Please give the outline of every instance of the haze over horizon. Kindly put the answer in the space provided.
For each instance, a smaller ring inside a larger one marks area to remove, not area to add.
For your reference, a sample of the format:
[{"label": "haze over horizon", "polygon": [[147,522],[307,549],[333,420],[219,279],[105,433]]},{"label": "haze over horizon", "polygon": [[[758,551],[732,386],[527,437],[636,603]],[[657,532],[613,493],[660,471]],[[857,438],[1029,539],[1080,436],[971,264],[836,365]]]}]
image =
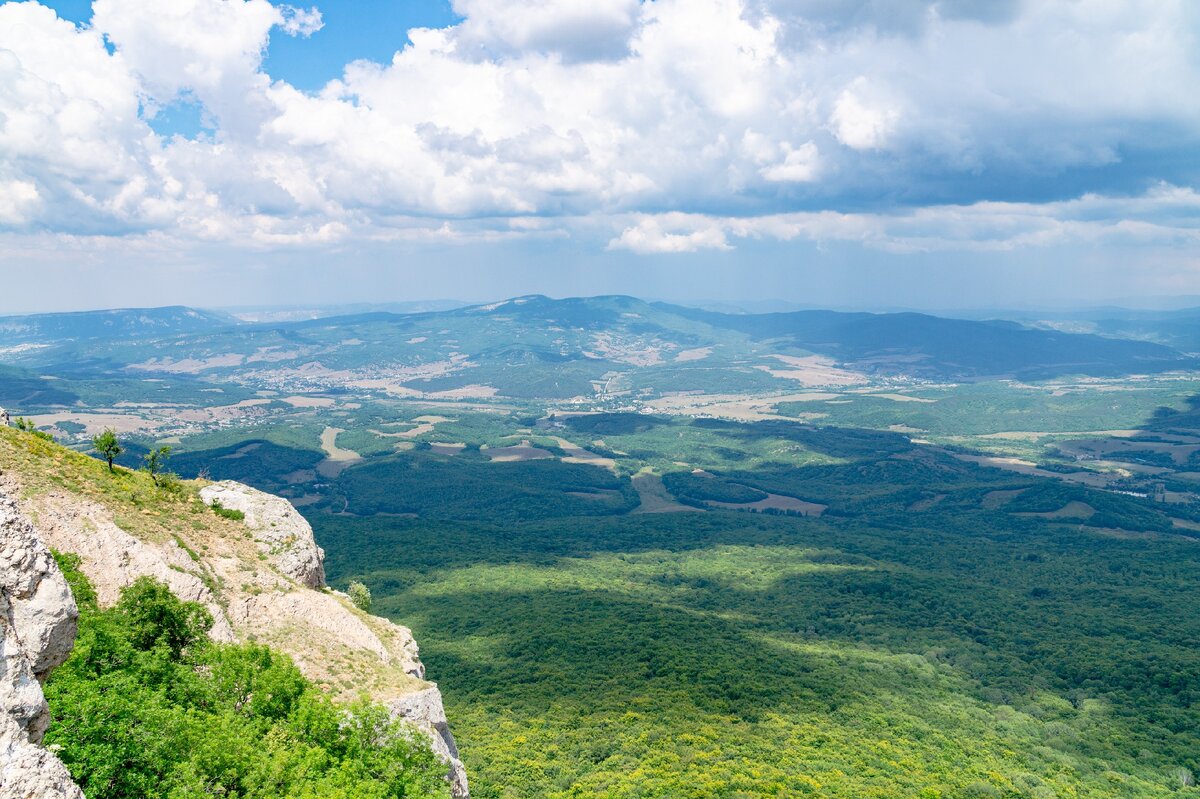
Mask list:
[{"label": "haze over horizon", "polygon": [[530,293],[571,296],[619,293],[686,303],[775,301],[807,307],[948,309],[1166,306],[1200,288],[1200,7],[1184,2],[827,2],[823,0],[453,0],[326,2],[296,7],[259,0],[180,0],[167,6],[142,0],[49,1],[0,3],[0,313],[182,304],[206,307],[406,301],[448,297],[480,302]]}]

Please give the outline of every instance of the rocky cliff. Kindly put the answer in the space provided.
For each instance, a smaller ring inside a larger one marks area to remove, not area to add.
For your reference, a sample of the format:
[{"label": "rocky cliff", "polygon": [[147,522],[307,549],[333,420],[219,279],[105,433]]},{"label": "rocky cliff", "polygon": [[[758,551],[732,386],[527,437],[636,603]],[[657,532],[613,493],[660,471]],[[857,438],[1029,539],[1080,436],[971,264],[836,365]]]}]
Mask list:
[{"label": "rocky cliff", "polygon": [[[238,483],[186,484],[167,497],[138,474],[111,474],[95,460],[11,429],[0,428],[0,507],[33,519],[44,558],[15,549],[10,570],[5,559],[5,603],[9,594],[7,574],[18,575],[12,595],[25,603],[12,603],[7,630],[19,630],[20,650],[28,665],[25,672],[5,667],[4,684],[12,682],[13,710],[5,715],[24,732],[25,741],[52,766],[57,760],[36,745],[44,728],[45,711],[36,679],[65,658],[73,638],[74,604],[45,547],[80,555],[82,570],[94,585],[101,605],[114,604],[123,588],[145,574],[164,581],[179,598],[204,604],[216,620],[209,635],[220,641],[257,641],[289,654],[304,674],[336,699],[368,694],[427,735],[435,752],[446,762],[453,796],[468,796],[467,778],[450,731],[437,685],[428,681],[410,630],[355,608],[346,596],[324,585],[323,555],[307,522],[287,501]],[[30,594],[29,581],[42,574],[34,583],[47,585]],[[243,515],[215,513],[214,505]],[[6,632],[5,657],[10,650]]]},{"label": "rocky cliff", "polygon": [[40,686],[50,671],[67,657],[75,638],[77,613],[69,588],[49,552],[10,498],[0,493],[0,799],[82,799],[83,793],[75,786],[65,766],[56,757],[39,745],[49,721],[49,711]]}]

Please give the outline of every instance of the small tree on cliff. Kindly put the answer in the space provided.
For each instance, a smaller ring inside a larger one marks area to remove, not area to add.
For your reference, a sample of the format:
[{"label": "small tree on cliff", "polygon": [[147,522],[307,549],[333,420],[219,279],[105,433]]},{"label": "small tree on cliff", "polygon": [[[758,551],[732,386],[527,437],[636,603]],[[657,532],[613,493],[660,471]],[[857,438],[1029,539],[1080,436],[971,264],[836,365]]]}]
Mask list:
[{"label": "small tree on cliff", "polygon": [[93,447],[107,463],[110,471],[114,471],[114,459],[122,453],[124,449],[118,440],[114,430],[108,427],[101,433],[93,437]]},{"label": "small tree on cliff", "polygon": [[162,446],[158,448],[150,450],[144,457],[146,471],[148,472],[156,485],[160,485],[160,476],[167,457],[169,457],[171,450],[170,446]]}]

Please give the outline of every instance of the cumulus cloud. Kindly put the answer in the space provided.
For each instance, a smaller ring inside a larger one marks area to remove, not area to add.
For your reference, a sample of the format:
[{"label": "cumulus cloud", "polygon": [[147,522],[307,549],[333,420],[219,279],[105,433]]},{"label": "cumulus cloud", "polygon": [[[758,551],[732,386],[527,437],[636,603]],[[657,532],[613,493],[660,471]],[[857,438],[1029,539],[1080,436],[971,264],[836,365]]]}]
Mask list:
[{"label": "cumulus cloud", "polygon": [[39,202],[40,198],[36,185],[28,181],[9,180],[11,181],[0,181],[0,224],[15,227],[20,227],[26,224]]},{"label": "cumulus cloud", "polygon": [[[1192,236],[1194,215],[1169,219],[1167,204],[1088,201],[1096,220],[1070,217],[1082,196],[1143,196],[1155,177],[1186,185],[1200,174],[1164,174],[1156,164],[1184,163],[1200,143],[1200,107],[1193,99],[1200,72],[1193,55],[1200,10],[1184,0],[1047,0],[1043,2],[759,0],[454,0],[463,21],[446,29],[410,31],[411,42],[386,63],[355,61],[319,92],[303,92],[263,70],[271,30],[307,37],[322,26],[320,11],[255,0],[95,0],[92,24],[79,29],[33,1],[0,6],[0,229],[71,234],[143,235],[268,247],[410,237],[420,228],[439,238],[590,233],[600,246],[645,253],[727,249],[740,239],[836,236],[875,247],[1026,246],[1097,230],[1175,240]],[[200,104],[214,130],[192,139],[156,135],[146,121],[180,97]]]},{"label": "cumulus cloud", "polygon": [[856,150],[878,149],[885,145],[896,124],[898,113],[879,101],[873,102],[863,98],[866,81],[861,77],[838,96],[830,120],[836,139],[846,146]]},{"label": "cumulus cloud", "polygon": [[814,180],[818,177],[819,157],[818,149],[814,142],[809,141],[794,149],[788,144],[783,145],[786,154],[782,162],[763,169],[761,173],[766,180],[774,182],[809,182]]},{"label": "cumulus cloud", "polygon": [[702,216],[673,213],[657,216],[644,217],[634,225],[625,229],[620,235],[609,243],[608,248],[614,250],[627,250],[640,254],[689,253],[704,250],[727,250],[731,248],[726,239],[725,226],[720,220]]},{"label": "cumulus cloud", "polygon": [[315,6],[307,10],[287,5],[279,6],[280,15],[282,20],[281,27],[288,35],[294,36],[309,37],[321,29],[324,23],[321,12]]}]

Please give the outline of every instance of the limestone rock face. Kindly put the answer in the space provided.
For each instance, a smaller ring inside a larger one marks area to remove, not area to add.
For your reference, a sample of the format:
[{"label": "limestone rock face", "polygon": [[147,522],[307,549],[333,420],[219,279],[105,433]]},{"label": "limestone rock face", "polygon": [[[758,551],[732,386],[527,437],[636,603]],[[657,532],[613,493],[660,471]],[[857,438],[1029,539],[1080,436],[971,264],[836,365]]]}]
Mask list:
[{"label": "limestone rock face", "polygon": [[452,795],[457,799],[464,799],[469,796],[469,791],[466,771],[460,758],[444,709],[439,688],[435,684],[425,689],[391,700],[387,703],[392,713],[406,720],[429,737],[432,750],[449,765],[448,777]]},{"label": "limestone rock face", "polygon": [[222,481],[208,486],[201,490],[201,499],[209,505],[219,502],[222,507],[244,512],[246,526],[253,531],[257,542],[283,574],[310,588],[320,588],[326,583],[323,565],[324,552],[316,545],[311,526],[286,499],[262,492],[235,481]]},{"label": "limestone rock face", "polygon": [[77,608],[63,576],[47,549],[7,495],[0,492],[0,799],[83,799],[83,794],[73,783],[64,765],[51,753],[39,746],[50,718],[40,683],[69,654],[76,632]]},{"label": "limestone rock face", "polygon": [[0,426],[9,426],[11,422],[10,415],[4,408],[0,407]]},{"label": "limestone rock face", "polygon": [[[121,590],[143,576],[150,576],[166,584],[176,596],[186,601],[198,602],[206,606],[215,620],[210,636],[218,641],[229,642],[235,638],[223,611],[211,590],[195,572],[197,565],[189,553],[174,539],[157,545],[139,539],[117,526],[108,510],[94,502],[63,492],[51,492],[38,497],[37,506],[38,532],[48,545],[59,551],[75,553],[83,559],[85,573],[94,586],[101,606],[112,606],[119,598]],[[0,492],[4,487],[4,481],[0,479]]]},{"label": "limestone rock face", "polygon": [[7,599],[13,624],[20,633],[22,643],[36,678],[43,679],[69,655],[75,636],[78,613],[68,585],[47,548],[35,533],[29,521],[20,514],[14,500],[0,493],[0,587]]}]

